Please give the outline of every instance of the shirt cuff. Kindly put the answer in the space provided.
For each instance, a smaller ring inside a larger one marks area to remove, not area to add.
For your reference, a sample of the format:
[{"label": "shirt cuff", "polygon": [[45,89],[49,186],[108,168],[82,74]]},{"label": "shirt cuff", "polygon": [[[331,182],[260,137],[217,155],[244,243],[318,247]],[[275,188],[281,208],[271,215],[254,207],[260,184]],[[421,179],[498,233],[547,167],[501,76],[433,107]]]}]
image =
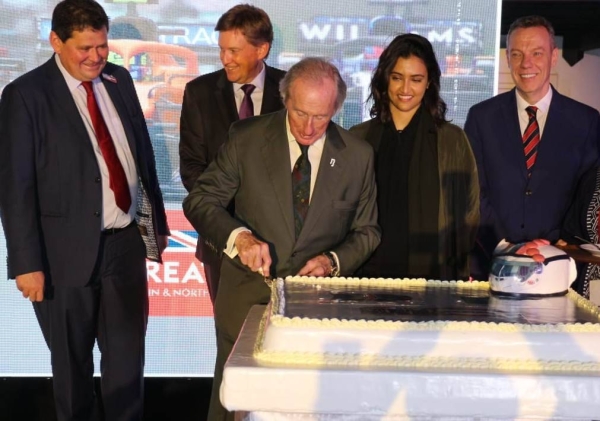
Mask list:
[{"label": "shirt cuff", "polygon": [[226,248],[223,253],[232,259],[238,255],[238,251],[235,245],[235,241],[238,235],[242,232],[246,232],[246,231],[250,232],[252,231],[245,227],[239,227],[231,232],[227,242]]}]

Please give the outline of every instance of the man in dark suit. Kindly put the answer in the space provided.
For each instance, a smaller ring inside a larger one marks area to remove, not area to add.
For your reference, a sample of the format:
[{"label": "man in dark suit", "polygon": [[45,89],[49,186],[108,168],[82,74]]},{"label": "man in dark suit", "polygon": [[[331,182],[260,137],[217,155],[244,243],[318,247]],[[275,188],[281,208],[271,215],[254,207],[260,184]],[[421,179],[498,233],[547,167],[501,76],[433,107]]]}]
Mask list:
[{"label": "man in dark suit", "polygon": [[[180,142],[180,171],[183,184],[188,191],[192,189],[196,180],[208,166],[225,140],[231,123],[240,119],[254,115],[265,114],[279,110],[284,107],[279,94],[279,82],[285,73],[277,69],[267,66],[264,62],[268,55],[273,41],[273,27],[267,14],[259,8],[246,4],[241,4],[234,7],[221,16],[215,28],[219,33],[220,57],[223,65],[223,69],[197,78],[187,84],[184,95],[180,124],[181,129]],[[220,258],[200,239],[198,243],[196,257],[203,262],[207,285],[211,300],[214,305],[217,293],[220,265]],[[247,95],[244,90],[251,86],[255,87]]]},{"label": "man in dark suit", "polygon": [[465,128],[477,161],[481,191],[481,223],[474,257],[473,276],[487,278],[492,252],[502,238],[514,243],[535,239],[558,240],[560,227],[580,176],[598,160],[599,114],[597,110],[559,94],[550,84],[550,74],[558,59],[558,50],[555,45],[552,25],[541,16],[529,16],[515,20],[508,32],[506,53],[515,89],[473,106],[467,117]]},{"label": "man in dark suit", "polygon": [[[169,233],[149,136],[131,77],[125,69],[108,63],[108,17],[100,5],[92,0],[64,0],[54,8],[50,41],[55,53],[46,63],[15,80],[4,89],[0,103],[0,210],[8,248],[8,272],[25,298],[31,300],[45,339],[50,349],[57,420],[93,420],[103,412],[106,420],[142,420],[144,347],[148,310],[146,256],[159,261]],[[92,352],[96,339],[101,353],[103,411],[95,405]]]},{"label": "man in dark suit", "polygon": [[[232,125],[228,139],[214,161],[197,181],[184,203],[186,217],[215,251],[223,253],[220,286],[215,305],[215,317],[217,332],[217,358],[209,416],[209,420],[232,419],[232,414],[225,412],[219,401],[219,391],[224,365],[249,310],[254,304],[267,304],[270,292],[264,277],[283,277],[296,274],[313,276],[350,275],[363,263],[379,243],[380,231],[377,225],[376,194],[373,166],[373,151],[369,145],[330,121],[342,104],[346,93],[346,87],[336,68],[323,59],[307,58],[294,65],[280,83],[286,110],[241,121]],[[227,207],[231,199],[235,200],[235,217],[229,214]]]}]

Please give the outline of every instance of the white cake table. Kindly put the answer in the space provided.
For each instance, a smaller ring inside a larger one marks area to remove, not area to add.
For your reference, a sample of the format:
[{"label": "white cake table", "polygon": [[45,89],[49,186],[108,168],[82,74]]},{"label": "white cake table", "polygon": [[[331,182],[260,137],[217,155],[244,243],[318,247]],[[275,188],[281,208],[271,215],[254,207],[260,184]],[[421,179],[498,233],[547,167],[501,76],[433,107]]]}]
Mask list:
[{"label": "white cake table", "polygon": [[600,419],[600,377],[589,375],[558,375],[522,374],[455,371],[442,371],[371,369],[360,367],[340,367],[321,369],[306,367],[274,367],[262,365],[253,358],[253,350],[264,306],[256,306],[251,309],[225,369],[220,394],[222,403],[228,410],[237,412],[237,419],[256,420],[417,420],[487,420],[491,419],[586,420]]}]

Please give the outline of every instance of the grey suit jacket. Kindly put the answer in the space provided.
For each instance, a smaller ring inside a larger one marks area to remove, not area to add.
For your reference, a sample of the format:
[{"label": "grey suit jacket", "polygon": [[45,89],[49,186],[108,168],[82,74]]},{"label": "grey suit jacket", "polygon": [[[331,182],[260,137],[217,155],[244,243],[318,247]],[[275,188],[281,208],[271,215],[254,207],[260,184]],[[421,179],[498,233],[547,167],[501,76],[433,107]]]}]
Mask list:
[{"label": "grey suit jacket", "polygon": [[[299,238],[295,239],[292,196],[291,167],[286,130],[286,109],[275,113],[244,120],[234,124],[230,130],[228,139],[214,161],[197,181],[183,205],[186,216],[202,237],[218,252],[224,251],[229,235],[234,229],[244,226],[269,245],[273,264],[271,271],[272,276],[283,277],[296,274],[308,260],[326,251],[332,250],[338,255],[343,275],[350,275],[365,261],[379,243],[380,231],[377,224],[376,191],[373,163],[373,151],[370,145],[333,123],[329,125],[318,174],[304,226]],[[236,258],[224,257],[215,310],[216,327],[235,338],[250,307],[255,304],[268,302],[269,292],[261,276],[252,272]],[[225,209],[234,197],[236,205],[234,218]]]}]

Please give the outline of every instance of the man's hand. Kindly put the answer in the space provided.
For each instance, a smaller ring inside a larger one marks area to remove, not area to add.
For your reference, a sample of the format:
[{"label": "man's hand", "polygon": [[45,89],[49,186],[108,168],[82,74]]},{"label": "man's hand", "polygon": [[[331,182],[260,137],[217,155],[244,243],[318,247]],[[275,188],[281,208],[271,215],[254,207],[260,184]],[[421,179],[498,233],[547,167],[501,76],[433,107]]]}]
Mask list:
[{"label": "man's hand", "polygon": [[301,276],[309,276],[322,277],[329,276],[332,270],[331,262],[330,262],[329,258],[324,255],[319,255],[309,260],[299,272],[298,275]]},{"label": "man's hand", "polygon": [[162,254],[166,247],[167,249],[169,236],[165,235],[158,235],[157,238],[157,242],[159,250],[159,254]]},{"label": "man's hand", "polygon": [[536,239],[526,243],[520,248],[517,251],[518,254],[524,254],[532,257],[534,261],[542,263],[545,259],[543,255],[540,254],[538,247],[551,244],[548,240],[542,239]]},{"label": "man's hand", "polygon": [[235,246],[238,252],[241,262],[248,267],[254,272],[260,272],[265,277],[270,277],[270,268],[272,261],[270,256],[268,244],[259,240],[249,231],[243,231],[237,235],[235,242]]},{"label": "man's hand", "polygon": [[24,298],[28,298],[32,302],[39,302],[43,301],[44,295],[44,283],[45,277],[43,272],[37,271],[38,272],[33,272],[16,276],[16,284],[19,291],[21,291]]}]

